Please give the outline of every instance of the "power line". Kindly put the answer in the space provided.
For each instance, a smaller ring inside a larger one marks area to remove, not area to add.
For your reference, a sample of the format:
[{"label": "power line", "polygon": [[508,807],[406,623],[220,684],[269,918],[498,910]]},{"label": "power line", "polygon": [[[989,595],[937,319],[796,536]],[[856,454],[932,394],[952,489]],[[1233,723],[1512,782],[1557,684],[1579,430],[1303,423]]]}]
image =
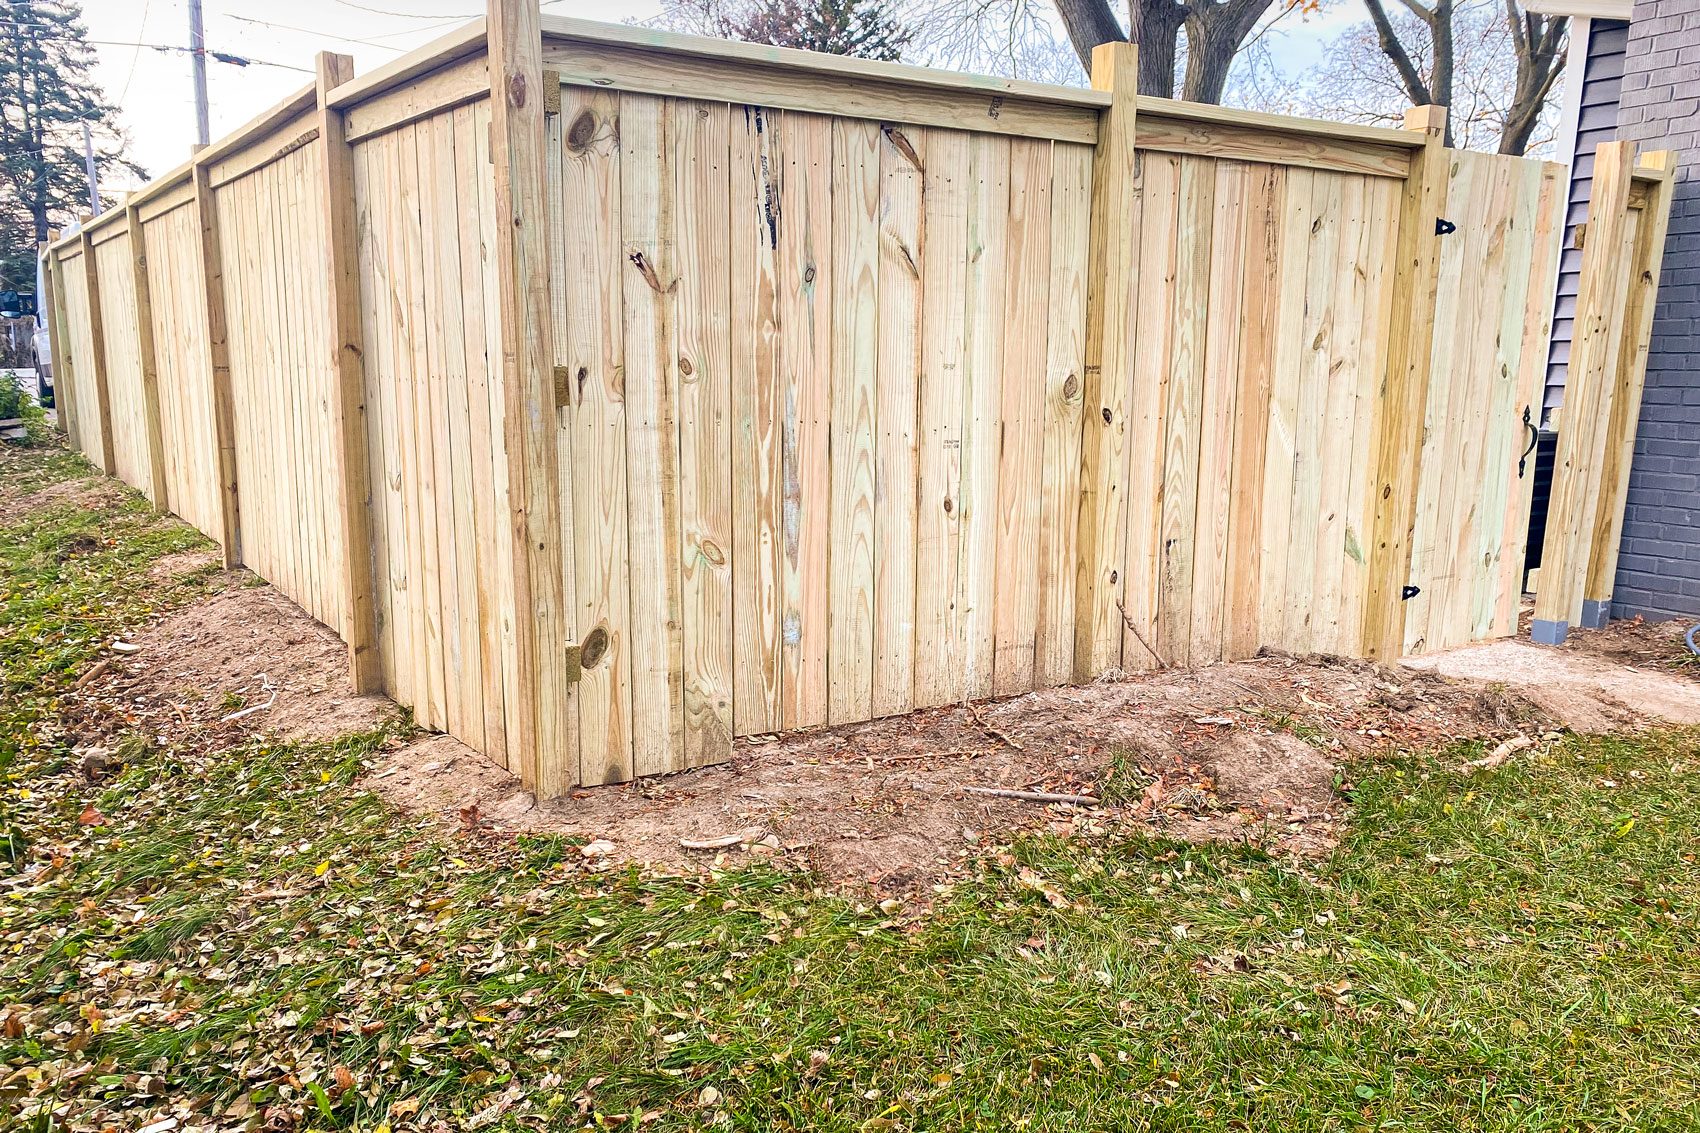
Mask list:
[{"label": "power line", "polygon": [[416,13],[410,13],[378,8],[352,2],[352,0],[336,0],[336,2],[350,8],[371,13],[409,19],[438,20],[446,19],[453,20],[470,20],[478,17],[474,16],[452,15],[431,15]]},{"label": "power line", "polygon": [[[133,51],[128,72],[119,96],[116,101],[118,105],[122,105],[133,80],[141,49],[139,45]],[[152,0],[144,0],[141,19],[138,29],[138,35],[145,35],[147,19]]]},{"label": "power line", "polygon": [[365,39],[342,36],[320,30],[310,29],[227,13],[225,18],[268,28],[334,39],[341,42],[357,44],[386,50],[399,51],[403,49]]}]

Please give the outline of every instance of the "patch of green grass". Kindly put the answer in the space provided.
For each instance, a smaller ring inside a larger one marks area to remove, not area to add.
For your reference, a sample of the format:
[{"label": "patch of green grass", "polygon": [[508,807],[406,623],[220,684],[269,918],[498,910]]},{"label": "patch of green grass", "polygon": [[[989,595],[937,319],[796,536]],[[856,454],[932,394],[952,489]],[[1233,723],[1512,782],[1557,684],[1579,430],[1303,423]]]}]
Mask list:
[{"label": "patch of green grass", "polygon": [[904,1130],[1457,1130],[1690,1129],[1700,1125],[1700,775],[1700,731],[1675,729],[1627,738],[1575,738],[1473,777],[1456,773],[1468,750],[1407,754],[1353,767],[1355,815],[1338,852],[1322,863],[1276,862],[1251,849],[1125,837],[1026,840],[982,859],[927,906],[885,910],[760,863],[691,879],[592,868],[568,838],[462,836],[396,813],[357,782],[392,731],[315,744],[251,744],[227,753],[146,747],[110,783],[85,784],[38,747],[15,769],[35,850],[0,902],[0,1099],[20,1114],[57,1097],[62,1128],[137,1127],[172,1107],[290,1129],[566,1128]]}]

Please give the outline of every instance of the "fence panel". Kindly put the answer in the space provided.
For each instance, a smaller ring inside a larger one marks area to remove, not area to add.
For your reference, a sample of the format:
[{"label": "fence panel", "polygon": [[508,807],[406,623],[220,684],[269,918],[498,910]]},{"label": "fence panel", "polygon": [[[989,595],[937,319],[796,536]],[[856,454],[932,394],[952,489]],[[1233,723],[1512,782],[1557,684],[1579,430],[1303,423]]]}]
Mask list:
[{"label": "fence panel", "polygon": [[94,321],[89,303],[87,260],[79,243],[75,251],[64,252],[58,260],[63,293],[60,301],[64,309],[63,334],[66,340],[65,356],[70,365],[71,379],[65,394],[69,413],[76,422],[80,451],[97,466],[105,466],[106,426],[95,354]]},{"label": "fence panel", "polygon": [[1206,663],[1254,654],[1263,644],[1299,652],[1356,652],[1359,647],[1377,385],[1383,369],[1392,281],[1385,250],[1397,236],[1399,180],[1385,177],[1142,150],[1140,251],[1131,426],[1123,665],[1131,669]]},{"label": "fence panel", "polygon": [[385,686],[427,726],[451,731],[505,765],[507,721],[514,700],[511,553],[497,335],[497,289],[490,247],[495,238],[488,101],[466,105],[363,139],[353,147],[353,170],[359,237],[376,610]]},{"label": "fence panel", "polygon": [[110,424],[116,476],[157,503],[153,486],[144,385],[142,346],[139,332],[132,248],[127,230],[119,228],[115,236],[91,241],[102,310],[101,320]]},{"label": "fence panel", "polygon": [[208,364],[205,287],[196,211],[192,200],[143,221],[148,283],[154,329],[165,477],[171,509],[217,542],[223,540],[212,382]]},{"label": "fence panel", "polygon": [[563,507],[572,515],[579,636],[588,654],[579,712],[586,782],[724,759],[732,736],[857,719],[1065,680],[1070,659],[1081,351],[1090,149],[1076,144],[569,86],[554,128],[553,193],[566,220],[552,230],[558,356],[566,376],[561,431]]},{"label": "fence panel", "polygon": [[326,267],[317,171],[320,157],[317,143],[309,143],[214,186],[214,199],[224,252],[224,291],[228,314],[230,378],[240,493],[243,561],[285,591],[319,620],[340,631],[343,611],[342,587],[336,566],[341,560],[341,537],[329,418],[335,379],[325,328]]},{"label": "fence panel", "polygon": [[1646,154],[1638,164],[1633,142],[1613,142],[1599,146],[1595,162],[1595,186],[1586,226],[1569,380],[1560,419],[1560,438],[1532,634],[1537,642],[1562,643],[1571,625],[1599,626],[1608,618],[1632,452],[1636,435],[1654,307],[1671,207],[1674,158],[1668,150]]}]

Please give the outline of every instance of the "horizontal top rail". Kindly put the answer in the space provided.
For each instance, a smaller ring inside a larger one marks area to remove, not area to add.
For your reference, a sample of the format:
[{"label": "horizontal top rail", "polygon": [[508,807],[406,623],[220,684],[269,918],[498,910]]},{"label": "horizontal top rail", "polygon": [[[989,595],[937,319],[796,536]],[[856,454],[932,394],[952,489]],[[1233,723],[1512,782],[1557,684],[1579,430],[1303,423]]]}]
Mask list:
[{"label": "horizontal top rail", "polygon": [[480,17],[385,64],[364,75],[356,77],[332,89],[327,96],[327,105],[334,109],[342,109],[377,96],[422,75],[485,50],[486,21]]},{"label": "horizontal top rail", "polygon": [[635,48],[675,56],[775,66],[840,79],[848,78],[937,90],[1020,98],[1091,108],[1108,107],[1111,95],[1105,92],[896,63],[678,33],[636,26],[546,15],[540,20],[546,55],[551,43],[576,42],[597,46]]},{"label": "horizontal top rail", "polygon": [[191,159],[129,194],[123,203],[108,210],[84,224],[82,230],[64,237],[48,250],[56,252],[81,236],[82,232],[91,232],[125,215],[127,206],[140,204],[187,180],[193,167],[213,163],[240,149],[255,138],[261,137],[317,106],[316,87],[308,85],[195,154]]},{"label": "horizontal top rail", "polygon": [[1424,134],[1403,129],[1308,118],[1142,95],[1137,98],[1137,111],[1140,119],[1150,116],[1196,123],[1224,125],[1350,142],[1364,142],[1410,149],[1422,148]]},{"label": "horizontal top rail", "polygon": [[[559,16],[542,17],[545,67],[560,69],[562,82],[610,87],[646,93],[759,104],[804,111],[1030,134],[1085,142],[1095,141],[1096,115],[1111,104],[1111,92],[864,59]],[[1149,118],[1168,140],[1212,130],[1273,134],[1261,159],[1241,152],[1226,155],[1278,161],[1281,140],[1290,139],[1297,163],[1403,177],[1410,152],[1422,146],[1422,134],[1401,129],[1313,119],[1139,95],[1137,109],[1140,126]],[[963,104],[966,99],[981,103],[997,99],[995,114]],[[1305,146],[1321,156],[1307,161]],[[935,106],[921,100],[920,95],[940,101]]]}]

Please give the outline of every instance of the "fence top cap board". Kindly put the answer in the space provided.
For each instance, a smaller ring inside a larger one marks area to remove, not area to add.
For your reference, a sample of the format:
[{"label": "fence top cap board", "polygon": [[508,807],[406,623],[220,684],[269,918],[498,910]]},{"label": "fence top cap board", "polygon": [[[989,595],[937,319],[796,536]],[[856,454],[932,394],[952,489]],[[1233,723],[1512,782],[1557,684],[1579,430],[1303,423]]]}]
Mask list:
[{"label": "fence top cap board", "polygon": [[[622,48],[691,59],[777,68],[826,80],[875,82],[943,92],[1001,96],[1099,111],[1110,106],[1114,95],[1108,91],[1042,83],[684,34],[637,26],[546,15],[540,21],[545,46],[577,43],[594,47]],[[1404,129],[1329,121],[1138,95],[1136,113],[1197,124],[1211,124],[1277,132],[1300,137],[1379,144],[1404,149],[1421,148],[1423,136]]]},{"label": "fence top cap board", "polygon": [[868,80],[953,91],[1011,96],[1093,108],[1107,107],[1112,100],[1109,92],[1026,81],[817,52],[684,34],[636,26],[546,15],[540,20],[544,44],[570,42],[641,49],[658,53],[773,66],[841,79]]}]

